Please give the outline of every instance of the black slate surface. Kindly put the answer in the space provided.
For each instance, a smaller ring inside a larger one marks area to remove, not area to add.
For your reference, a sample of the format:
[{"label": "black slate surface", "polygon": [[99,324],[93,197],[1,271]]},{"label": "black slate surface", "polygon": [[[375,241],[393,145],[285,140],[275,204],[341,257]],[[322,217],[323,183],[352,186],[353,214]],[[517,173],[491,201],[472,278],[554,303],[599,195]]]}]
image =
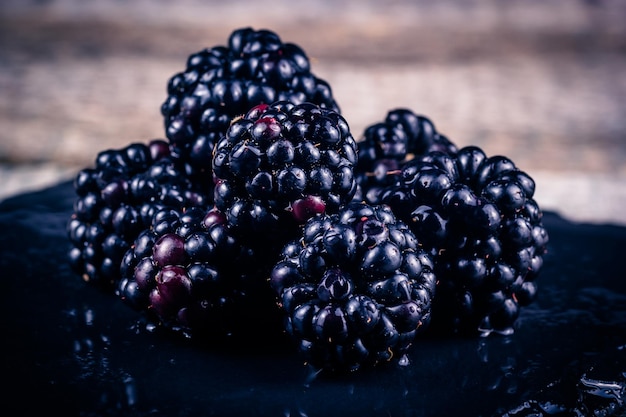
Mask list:
[{"label": "black slate surface", "polygon": [[553,213],[545,213],[544,222],[551,237],[536,302],[523,310],[513,336],[492,335],[486,338],[422,337],[411,349],[407,362],[342,376],[312,375],[284,341],[246,341],[237,346],[202,346],[146,330],[139,315],[115,298],[82,281],[70,269],[65,257],[68,246],[65,229],[75,196],[70,182],[34,193],[18,196],[0,203],[0,243],[1,373],[5,388],[0,391],[0,411],[7,416],[63,415],[98,416],[420,416],[585,416],[589,415],[624,416],[626,389],[626,289],[625,270],[626,226],[574,224]]}]

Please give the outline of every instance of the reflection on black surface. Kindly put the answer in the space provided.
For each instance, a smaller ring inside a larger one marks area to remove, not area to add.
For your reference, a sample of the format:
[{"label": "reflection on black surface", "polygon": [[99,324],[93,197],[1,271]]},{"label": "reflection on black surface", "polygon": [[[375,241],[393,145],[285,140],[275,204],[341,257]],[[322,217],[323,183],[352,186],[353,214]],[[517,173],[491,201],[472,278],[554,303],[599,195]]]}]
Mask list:
[{"label": "reflection on black surface", "polygon": [[288,344],[251,339],[229,344],[202,345],[146,327],[142,317],[111,295],[104,294],[72,274],[65,261],[65,222],[71,210],[72,192],[70,183],[0,203],[0,263],[3,291],[0,296],[4,331],[2,363],[3,375],[11,382],[0,398],[6,415],[41,415],[55,411],[70,415],[93,416],[233,416],[248,415],[271,416],[388,416],[471,416],[498,417],[624,415],[626,388],[626,283],[621,278],[620,248],[626,247],[626,227],[574,225],[550,213],[545,217],[552,241],[541,277],[538,301],[523,310],[513,336],[492,335],[484,338],[458,338],[424,334],[411,349],[405,361],[347,375],[312,374]]},{"label": "reflection on black surface", "polygon": [[80,309],[73,309],[66,312],[68,320],[73,327],[68,327],[69,333],[74,336],[72,356],[73,360],[77,366],[77,374],[74,379],[77,384],[84,382],[90,385],[90,395],[87,396],[88,400],[81,400],[97,411],[111,413],[132,409],[137,402],[137,389],[135,380],[132,375],[122,369],[112,368],[109,353],[112,348],[110,339],[106,334],[101,332],[101,328],[96,320],[94,310],[84,307]]},{"label": "reflection on black surface", "polygon": [[[577,361],[571,364],[562,377],[546,386],[527,400],[502,415],[504,417],[579,416],[623,416],[625,411],[626,381],[626,373],[623,365],[626,361],[626,357],[623,346],[614,351],[605,353],[602,357],[596,357],[588,364],[584,365]],[[580,368],[585,365],[587,369],[580,374]],[[611,370],[605,367],[610,363]],[[596,374],[600,379],[590,376]]]}]

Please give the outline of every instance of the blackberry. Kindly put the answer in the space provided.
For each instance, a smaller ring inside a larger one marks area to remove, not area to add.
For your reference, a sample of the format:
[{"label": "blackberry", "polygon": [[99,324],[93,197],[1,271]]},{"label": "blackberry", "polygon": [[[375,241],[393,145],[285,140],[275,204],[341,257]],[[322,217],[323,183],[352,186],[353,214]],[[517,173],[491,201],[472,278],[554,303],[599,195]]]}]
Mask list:
[{"label": "blackberry", "polygon": [[277,314],[272,292],[267,283],[267,277],[272,265],[263,261],[268,256],[260,249],[256,251],[242,244],[232,233],[223,214],[214,208],[207,210],[197,207],[192,207],[185,210],[164,209],[156,213],[150,226],[141,232],[125,254],[121,266],[122,277],[117,286],[116,294],[129,306],[146,314],[149,322],[167,330],[200,340],[216,341],[227,336],[250,336],[256,331],[271,331],[272,317]]},{"label": "blackberry", "polygon": [[188,171],[200,181],[210,178],[211,170],[210,162],[213,146],[228,127],[231,120],[258,104],[286,100],[296,103],[311,102],[334,111],[339,111],[329,84],[312,73],[309,58],[299,45],[283,42],[277,34],[268,30],[254,30],[250,28],[241,28],[230,33],[227,46],[216,46],[193,53],[188,57],[184,71],[174,74],[168,81],[166,100],[161,105],[167,136],[175,151],[187,165]]},{"label": "blackberry", "polygon": [[426,249],[435,256],[437,277],[439,281],[436,299],[433,306],[433,328],[464,333],[512,332],[520,308],[532,302],[537,290],[535,279],[540,272],[549,237],[542,223],[542,212],[534,199],[535,183],[529,175],[517,168],[509,158],[502,156],[488,157],[479,147],[469,146],[461,149],[455,154],[432,152],[406,163],[399,174],[394,175],[396,183],[381,192],[381,200],[392,208],[397,216],[408,224]]},{"label": "blackberry", "polygon": [[398,359],[404,355],[418,333],[427,327],[430,320],[431,301],[436,285],[432,256],[420,248],[419,242],[406,224],[398,220],[389,207],[353,202],[344,205],[336,214],[321,214],[308,220],[299,238],[285,245],[270,275],[270,283],[286,316],[286,330],[294,338],[307,361],[316,368],[334,371],[349,371]]},{"label": "blackberry", "polygon": [[359,187],[354,199],[366,201],[371,204],[379,204],[381,191],[386,187],[393,184],[394,178],[389,174],[400,170],[407,161],[431,152],[436,151],[454,154],[458,148],[445,136],[437,132],[431,120],[424,116],[418,115],[409,109],[398,108],[388,112],[384,121],[370,125],[365,130],[362,140],[358,142],[359,148],[358,162],[355,168],[355,173]]},{"label": "blackberry", "polygon": [[297,104],[281,101],[267,105],[263,104],[254,107],[244,116],[233,121],[225,135],[216,145],[213,158],[213,168],[216,181],[214,198],[216,206],[226,214],[229,222],[235,229],[249,236],[263,236],[263,245],[276,242],[278,251],[289,238],[295,237],[298,231],[297,227],[315,214],[336,212],[341,205],[351,200],[356,190],[356,181],[353,174],[353,167],[357,159],[357,146],[343,117],[338,113],[311,103]]},{"label": "blackberry", "polygon": [[191,182],[185,175],[182,167],[170,154],[170,150],[166,141],[159,139],[147,143],[132,143],[122,148],[105,150],[97,154],[94,168],[83,168],[74,179],[74,188],[76,196],[72,213],[67,225],[68,236],[71,243],[69,259],[73,269],[87,281],[99,285],[104,289],[111,290],[120,276],[119,268],[122,257],[139,233],[148,226],[155,211],[165,207],[180,208],[190,206],[204,206],[212,202],[212,195]]}]

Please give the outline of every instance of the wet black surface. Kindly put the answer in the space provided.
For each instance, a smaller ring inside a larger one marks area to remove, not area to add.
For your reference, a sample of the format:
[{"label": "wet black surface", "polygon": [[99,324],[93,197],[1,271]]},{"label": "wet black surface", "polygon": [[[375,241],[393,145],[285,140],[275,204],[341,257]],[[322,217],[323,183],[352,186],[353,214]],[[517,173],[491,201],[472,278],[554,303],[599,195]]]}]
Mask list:
[{"label": "wet black surface", "polygon": [[313,377],[287,345],[281,342],[248,340],[237,348],[200,346],[145,330],[138,315],[112,296],[86,284],[71,271],[64,257],[69,244],[64,233],[74,197],[70,182],[38,192],[15,197],[0,204],[0,256],[2,349],[1,374],[6,389],[0,391],[0,411],[8,416],[56,414],[90,416],[124,415],[137,416],[354,416],[549,416],[624,415],[626,390],[626,287],[623,250],[626,246],[626,227],[574,224],[550,212],[544,218],[551,238],[536,302],[523,310],[514,335],[471,339],[422,337],[411,349],[407,364],[397,364],[338,377],[320,375]]}]

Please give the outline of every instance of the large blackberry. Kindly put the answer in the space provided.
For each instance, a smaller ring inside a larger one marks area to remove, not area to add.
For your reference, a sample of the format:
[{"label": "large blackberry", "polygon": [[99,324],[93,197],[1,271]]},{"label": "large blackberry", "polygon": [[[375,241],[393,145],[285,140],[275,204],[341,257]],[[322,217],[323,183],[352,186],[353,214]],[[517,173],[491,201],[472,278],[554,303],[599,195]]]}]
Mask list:
[{"label": "large blackberry", "polygon": [[125,255],[121,265],[122,278],[119,282],[116,293],[128,305],[147,314],[150,322],[168,330],[182,333],[197,340],[215,340],[228,336],[237,337],[244,335],[249,338],[255,331],[270,333],[270,323],[277,323],[277,311],[271,290],[267,283],[267,277],[272,266],[262,248],[254,250],[240,243],[226,224],[225,216],[215,208],[209,210],[193,207],[185,210],[164,209],[156,213],[150,226],[141,232]]},{"label": "large blackberry", "polygon": [[408,224],[426,249],[436,256],[436,272],[439,282],[437,296],[433,308],[434,328],[466,332],[512,332],[520,307],[531,303],[536,293],[535,279],[540,271],[548,239],[547,233],[542,223],[542,212],[533,198],[535,183],[529,175],[518,169],[510,159],[503,156],[487,157],[481,149],[475,146],[461,148],[456,154],[433,152],[406,163],[400,172],[395,174],[397,182],[382,192],[380,200],[391,207],[399,218]]},{"label": "large blackberry", "polygon": [[148,226],[155,211],[164,207],[180,208],[190,206],[203,206],[212,202],[212,195],[189,180],[176,160],[171,157],[169,147],[165,140],[154,140],[149,143],[133,143],[119,149],[104,150],[97,155],[94,167],[80,170],[74,180],[74,189],[77,195],[72,214],[67,225],[68,235],[72,246],[69,255],[72,267],[88,281],[110,290],[119,277],[120,262],[126,250],[141,231]]},{"label": "large blackberry", "polygon": [[226,214],[229,222],[235,229],[248,235],[256,234],[263,237],[263,245],[271,243],[270,238],[278,244],[277,251],[298,232],[297,227],[314,214],[336,212],[341,204],[350,201],[356,189],[353,167],[357,159],[357,146],[343,117],[336,112],[310,103],[296,104],[282,101],[268,105],[262,104],[253,108],[244,116],[233,121],[225,135],[215,146],[213,161],[213,168],[216,179],[215,194],[215,205]]},{"label": "large blackberry", "polygon": [[366,128],[362,139],[358,142],[359,150],[358,162],[355,167],[355,175],[357,179],[358,187],[355,199],[365,201],[371,204],[380,204],[379,198],[382,189],[393,184],[395,178],[389,175],[400,169],[409,160],[434,151],[444,152],[454,154],[458,148],[445,136],[437,132],[433,123],[427,117],[419,115],[408,109],[398,108],[388,112],[384,121],[373,124]]},{"label": "large blackberry", "polygon": [[372,365],[403,357],[418,332],[427,327],[430,320],[431,300],[435,291],[436,282],[431,255],[421,249],[418,241],[406,224],[396,219],[389,207],[353,202],[344,205],[337,214],[323,214],[313,217],[304,225],[301,237],[285,245],[280,258],[271,272],[270,283],[286,316],[286,330],[297,341],[306,360],[316,368],[339,371],[354,370],[364,365]]},{"label": "large blackberry", "polygon": [[166,99],[160,108],[164,119],[167,137],[173,145],[175,151],[187,164],[188,170],[201,181],[210,178],[211,170],[210,161],[213,147],[227,128],[232,119],[243,114],[255,105],[283,100],[288,100],[295,103],[310,102],[335,111],[339,111],[329,84],[312,73],[309,60],[304,51],[296,44],[283,42],[276,33],[268,30],[254,30],[250,28],[241,28],[230,33],[227,46],[216,46],[193,53],[188,57],[185,70],[174,75],[169,79]]}]

